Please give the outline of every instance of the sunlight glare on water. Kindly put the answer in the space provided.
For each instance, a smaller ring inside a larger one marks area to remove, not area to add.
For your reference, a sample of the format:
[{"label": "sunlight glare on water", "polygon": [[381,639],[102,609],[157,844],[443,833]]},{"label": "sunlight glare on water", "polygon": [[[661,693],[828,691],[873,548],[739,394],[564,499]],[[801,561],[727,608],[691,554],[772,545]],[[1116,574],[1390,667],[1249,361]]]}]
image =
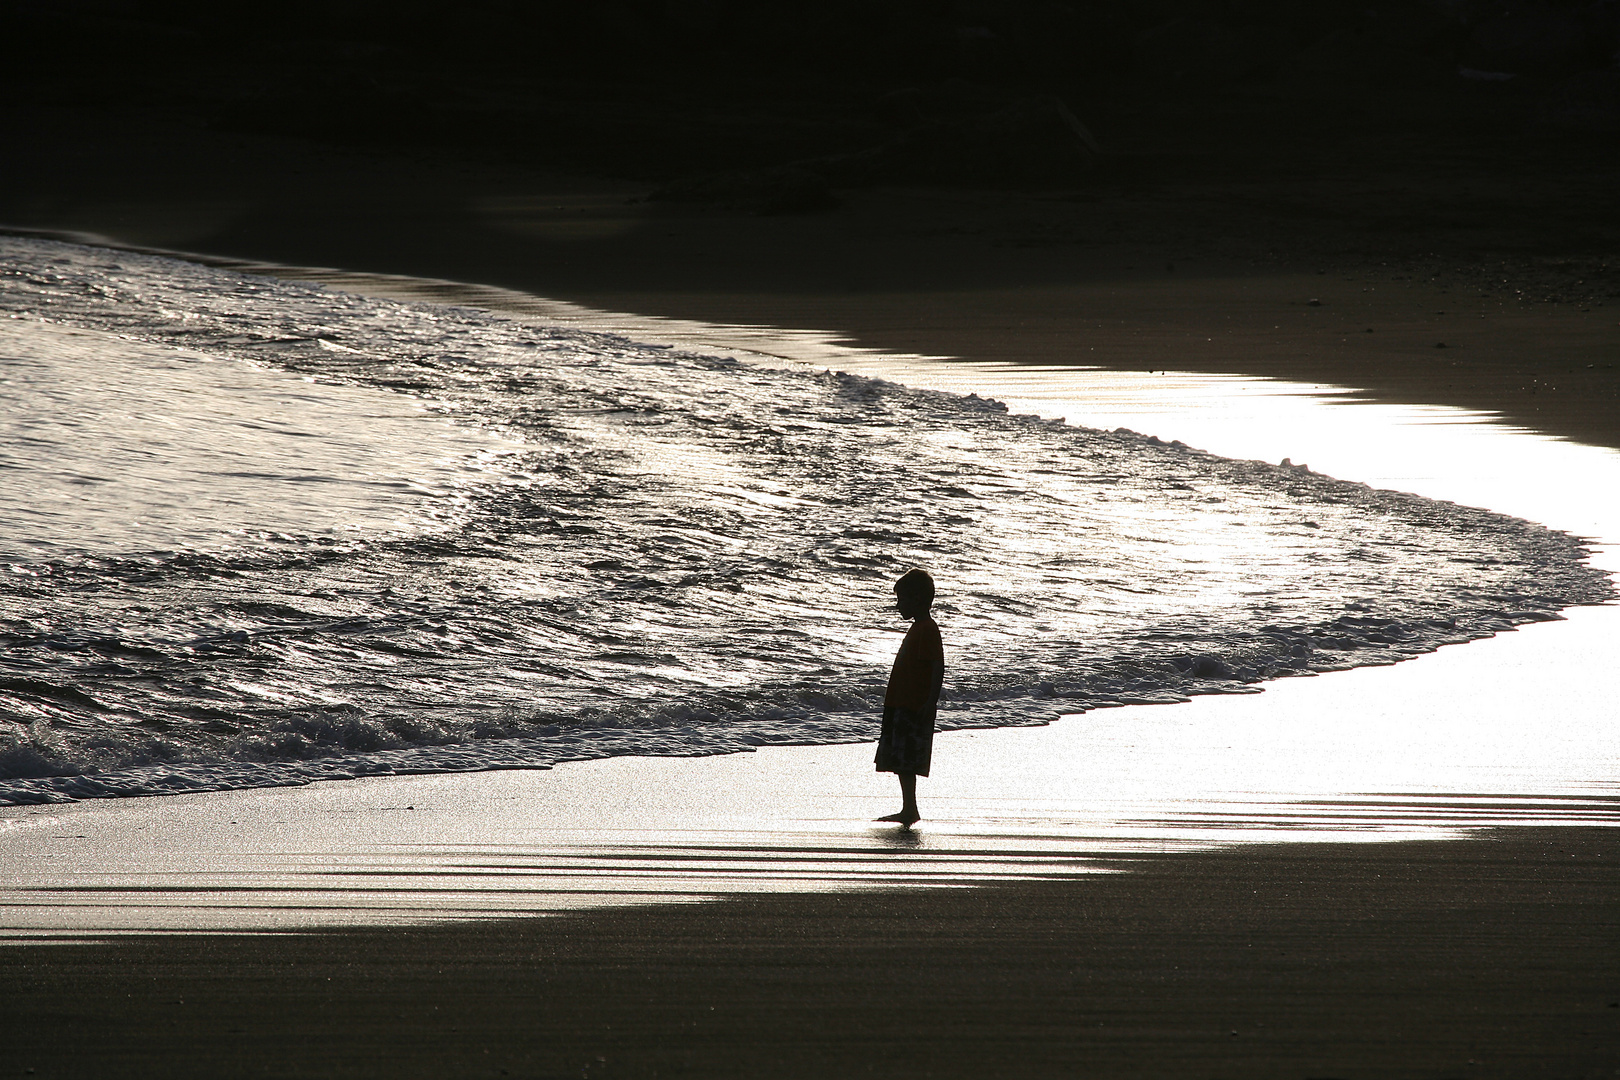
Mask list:
[{"label": "sunlight glare on water", "polygon": [[1505,512],[1601,541],[1606,550],[1620,540],[1620,452],[1549,437],[1496,422],[1490,414],[1444,406],[1364,400],[1353,388],[1297,384],[1244,376],[1176,372],[1119,372],[1095,368],[967,362],[935,362],[852,357],[850,368],[925,386],[995,396],[1016,410],[1061,417],[1071,423],[1106,429],[1119,426],[1178,440],[1223,456],[1274,461],[1286,458],[1335,477]]},{"label": "sunlight glare on water", "polygon": [[[0,799],[22,802],[285,783],[383,773],[533,766],[619,754],[708,753],[868,738],[897,620],[887,609],[888,582],[907,565],[926,564],[951,585],[938,602],[953,648],[945,729],[1045,723],[1066,712],[1255,691],[1269,678],[1391,662],[1537,620],[1608,594],[1572,539],[1522,521],[1330,478],[1317,469],[1204,454],[1174,437],[1081,428],[1009,410],[984,391],[1022,403],[1015,378],[1085,399],[1087,372],[993,370],[892,358],[887,380],[674,349],[462,307],[392,302],[166,260],[38,241],[3,240],[4,304],[28,347],[84,369],[104,352],[141,387],[148,357],[182,356],[185,373],[269,372],[305,393],[218,383],[218,418],[259,417],[258,428],[361,459],[417,451],[412,431],[371,425],[373,401],[432,402],[469,432],[496,432],[518,444],[490,473],[456,485],[463,517],[441,534],[362,539],[334,550],[316,530],[293,530],[197,559],[68,558],[20,565],[0,585],[2,700],[15,718],[0,733]],[[212,490],[206,467],[169,489],[177,507]],[[99,348],[74,352],[72,333],[37,322],[39,312],[99,335]],[[312,398],[357,416],[297,417]],[[288,421],[266,425],[268,403],[286,400]],[[966,378],[967,396],[927,388]]]},{"label": "sunlight glare on water", "polygon": [[[1006,762],[990,776],[1016,775],[1007,798],[1027,801],[1031,764],[1097,761],[1100,767],[1077,776],[1069,763],[1043,783],[1067,807],[1092,795],[1107,801],[1110,780],[1148,770],[1133,797],[1154,800],[1173,790],[1200,806],[1204,799],[1272,799],[1383,791],[1620,794],[1620,731],[1613,722],[1611,667],[1620,650],[1620,607],[1567,610],[1566,619],[1402,664],[1335,674],[1330,689],[1319,682],[1274,682],[1260,697],[1196,699],[1172,713],[1130,707],[1070,717],[1052,731],[953,735]],[[1444,406],[1370,400],[1353,387],[1292,383],[1249,376],[1178,372],[1173,355],[1155,372],[1112,371],[1088,365],[1026,365],[890,355],[853,347],[827,332],[709,324],[587,309],[474,286],[414,281],[408,285],[361,275],[348,277],[351,287],[447,297],[470,291],[491,305],[593,324],[682,347],[754,351],[809,364],[1003,401],[1012,409],[1102,429],[1124,427],[1231,457],[1309,465],[1312,471],[1520,516],[1591,539],[1593,565],[1620,572],[1620,453],[1507,426],[1486,413]],[[984,770],[935,783],[937,797],[985,805]],[[1053,740],[1076,740],[1071,754],[1052,747]],[[892,641],[874,641],[873,660],[879,660]]]},{"label": "sunlight glare on water", "polygon": [[887,353],[852,345],[843,335],[814,329],[713,323],[596,309],[490,286],[344,271],[299,269],[292,275],[369,295],[471,304],[562,325],[589,326],[683,349],[730,351],[885,378],[910,385],[998,399],[1013,408],[1105,430],[1122,426],[1225,456],[1277,462],[1284,458],[1330,475],[1518,515],[1585,536],[1620,542],[1620,502],[1602,482],[1615,451],[1566,442],[1501,424],[1490,414],[1447,406],[1373,401],[1354,387],[1292,383],[1245,375],[1178,372],[1174,355],[1164,357],[1165,371],[1113,371],[1088,364],[1015,364]]},{"label": "sunlight glare on water", "polygon": [[453,426],[404,395],[350,387],[316,386],[305,376],[174,348],[154,346],[102,332],[0,319],[0,493],[0,558],[51,558],[80,550],[104,554],[220,548],[275,531],[349,536],[405,531],[434,523],[421,504],[439,502],[436,514],[450,516],[461,485],[512,448],[490,434]]}]

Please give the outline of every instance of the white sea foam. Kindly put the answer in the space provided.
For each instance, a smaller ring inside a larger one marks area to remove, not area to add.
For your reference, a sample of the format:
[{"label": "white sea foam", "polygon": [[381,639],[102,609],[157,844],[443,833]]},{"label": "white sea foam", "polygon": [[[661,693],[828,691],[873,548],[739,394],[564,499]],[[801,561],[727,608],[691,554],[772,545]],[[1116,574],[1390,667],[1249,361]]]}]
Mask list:
[{"label": "white sea foam", "polygon": [[[309,499],[296,513],[253,499],[256,530],[224,543],[133,544],[113,529],[87,543],[43,517],[14,518],[0,545],[28,552],[0,582],[0,802],[292,783],[365,774],[521,767],[615,754],[696,754],[867,737],[900,624],[886,613],[889,579],[911,563],[935,570],[949,652],[947,727],[1033,723],[1094,707],[1252,689],[1265,678],[1398,660],[1608,596],[1576,539],[1513,518],[1330,479],[1302,468],[1224,459],[1127,431],[1101,432],[1015,415],[993,402],[830,372],[786,371],[458,308],[372,299],[145,256],[31,240],[0,239],[0,296],[23,355],[55,358],[67,326],[94,333],[113,369],[136,381],[161,349],[196,359],[186,376],[208,383],[209,423],[254,414],[291,422],[273,400],[280,379],[301,379],[311,428],[346,438],[341,456],[425,488],[388,487],[386,519],[436,523],[414,531],[333,533],[312,520],[349,521],[353,508]],[[461,463],[442,461],[446,442],[421,447],[422,417],[347,423],[382,391],[410,414],[425,400],[464,426]],[[75,462],[40,464],[14,445],[26,481],[7,497],[32,507]],[[195,476],[170,485],[180,506],[207,485]],[[503,458],[478,457],[492,435],[518,447]],[[231,381],[244,362],[259,365],[267,384]],[[149,447],[139,426],[116,438]]]}]

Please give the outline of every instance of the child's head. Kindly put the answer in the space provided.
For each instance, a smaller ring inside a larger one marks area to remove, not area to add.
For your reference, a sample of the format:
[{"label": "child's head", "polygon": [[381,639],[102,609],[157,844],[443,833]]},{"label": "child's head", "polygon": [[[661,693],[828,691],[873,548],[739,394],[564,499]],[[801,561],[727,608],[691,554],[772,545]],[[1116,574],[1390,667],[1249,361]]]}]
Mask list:
[{"label": "child's head", "polygon": [[928,612],[934,599],[935,587],[932,577],[924,570],[914,568],[909,570],[897,580],[894,586],[899,611],[904,617],[913,618]]}]

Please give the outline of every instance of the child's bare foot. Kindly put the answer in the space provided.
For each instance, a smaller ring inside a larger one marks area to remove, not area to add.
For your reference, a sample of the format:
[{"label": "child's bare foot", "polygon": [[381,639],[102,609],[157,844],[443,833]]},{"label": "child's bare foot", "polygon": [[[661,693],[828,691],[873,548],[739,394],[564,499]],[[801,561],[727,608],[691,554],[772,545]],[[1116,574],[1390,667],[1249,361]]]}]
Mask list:
[{"label": "child's bare foot", "polygon": [[882,822],[894,822],[909,826],[920,820],[920,814],[913,810],[902,810],[902,811],[875,819]]}]

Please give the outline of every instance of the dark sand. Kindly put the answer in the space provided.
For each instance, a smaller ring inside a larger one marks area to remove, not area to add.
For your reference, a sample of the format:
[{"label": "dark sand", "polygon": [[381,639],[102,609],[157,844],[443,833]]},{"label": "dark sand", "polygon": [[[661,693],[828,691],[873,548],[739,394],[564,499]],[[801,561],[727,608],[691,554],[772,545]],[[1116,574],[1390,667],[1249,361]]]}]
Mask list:
[{"label": "dark sand", "polygon": [[[1620,1074],[1620,839],[1613,830],[1514,831],[1453,843],[1279,847],[1143,860],[1127,875],[963,892],[774,897],[419,931],[384,930],[297,937],[174,937],[0,949],[5,1071],[21,1075],[1006,1076],[1369,1077],[1594,1077]],[[1613,197],[1605,178],[1360,172],[1345,181],[1214,177],[1063,194],[855,190],[828,214],[760,218],[722,208],[645,203],[645,186],[347,153],[263,137],[221,134],[144,115],[27,108],[4,114],[18,155],[0,186],[0,224],[97,232],[126,242],[226,256],[493,283],[616,310],[840,331],[860,345],[969,358],[1235,372],[1362,386],[1377,398],[1483,408],[1552,434],[1620,447],[1620,299],[1607,256],[1615,237],[1583,231],[1583,201]]]},{"label": "dark sand", "polygon": [[1610,1077],[1620,1065],[1620,831],[1570,828],[1512,830],[1457,842],[1253,847],[1223,853],[1144,857],[1127,873],[1077,881],[971,890],[776,897],[421,930],[379,930],[299,936],[136,938],[91,945],[23,945],[0,950],[0,1006],[7,1021],[6,1073],[50,1076],[460,1076],[1411,1077]]}]

